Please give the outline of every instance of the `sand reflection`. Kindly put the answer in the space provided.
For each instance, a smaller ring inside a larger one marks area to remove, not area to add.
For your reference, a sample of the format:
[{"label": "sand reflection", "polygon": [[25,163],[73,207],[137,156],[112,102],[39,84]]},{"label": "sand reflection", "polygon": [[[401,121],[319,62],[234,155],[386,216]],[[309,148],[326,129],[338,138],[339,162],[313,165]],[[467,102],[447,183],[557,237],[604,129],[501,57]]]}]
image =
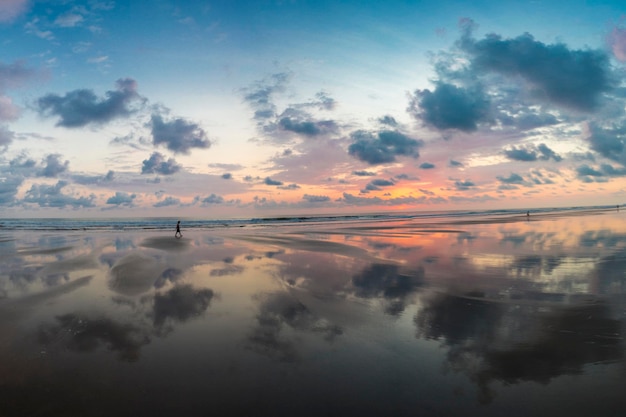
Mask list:
[{"label": "sand reflection", "polygon": [[285,228],[189,231],[179,240],[154,232],[84,234],[77,232],[66,237],[34,234],[3,236],[0,270],[0,361],[0,405],[11,415],[45,414],[46,405],[59,415],[142,415],[185,410],[190,415],[327,415],[503,415],[514,409],[521,415],[531,415],[538,409],[571,415],[616,415],[626,412],[622,389],[625,383],[626,285],[626,225],[620,213],[580,213],[576,216],[457,220],[448,223],[406,221],[294,226]]}]

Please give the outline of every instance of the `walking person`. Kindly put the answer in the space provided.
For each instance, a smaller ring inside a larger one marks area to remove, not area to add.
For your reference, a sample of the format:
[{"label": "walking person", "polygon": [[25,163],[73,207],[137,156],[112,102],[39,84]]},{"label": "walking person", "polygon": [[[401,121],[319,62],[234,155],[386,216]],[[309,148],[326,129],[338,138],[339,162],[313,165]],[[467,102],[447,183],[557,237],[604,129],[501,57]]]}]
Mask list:
[{"label": "walking person", "polygon": [[177,223],[176,228],[175,238],[181,238],[183,236],[180,229],[180,219]]}]

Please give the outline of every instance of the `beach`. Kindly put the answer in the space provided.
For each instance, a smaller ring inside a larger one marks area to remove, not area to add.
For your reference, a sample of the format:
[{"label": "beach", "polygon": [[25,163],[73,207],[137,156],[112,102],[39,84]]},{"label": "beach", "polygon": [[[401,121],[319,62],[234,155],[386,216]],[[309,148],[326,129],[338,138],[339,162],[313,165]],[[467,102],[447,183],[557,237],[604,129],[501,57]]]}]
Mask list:
[{"label": "beach", "polygon": [[139,415],[230,416],[503,416],[620,416],[626,414],[626,212],[614,208],[534,213],[413,218],[377,218],[188,229],[181,222],[182,238],[174,238],[175,221],[171,230],[0,230],[0,416],[135,416]]}]

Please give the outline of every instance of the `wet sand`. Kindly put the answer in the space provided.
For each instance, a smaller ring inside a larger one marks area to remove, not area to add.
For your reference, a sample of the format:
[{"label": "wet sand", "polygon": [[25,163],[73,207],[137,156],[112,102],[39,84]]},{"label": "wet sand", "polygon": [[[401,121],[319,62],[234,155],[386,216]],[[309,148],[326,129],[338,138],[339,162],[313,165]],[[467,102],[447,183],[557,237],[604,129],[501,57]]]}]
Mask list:
[{"label": "wet sand", "polygon": [[393,221],[185,230],[183,239],[174,239],[173,232],[0,232],[0,416],[128,416],[147,415],[224,416],[415,415],[424,416],[614,416],[626,414],[626,340],[626,213],[607,210],[545,215]]}]

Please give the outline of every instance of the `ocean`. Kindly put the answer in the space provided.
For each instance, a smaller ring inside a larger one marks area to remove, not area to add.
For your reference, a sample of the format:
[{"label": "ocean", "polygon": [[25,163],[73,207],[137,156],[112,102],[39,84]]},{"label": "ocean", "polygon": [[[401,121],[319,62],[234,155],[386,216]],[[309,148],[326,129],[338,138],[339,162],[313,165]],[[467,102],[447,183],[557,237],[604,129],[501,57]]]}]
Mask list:
[{"label": "ocean", "polygon": [[35,231],[69,231],[73,230],[92,231],[117,231],[164,230],[175,229],[177,220],[181,220],[181,227],[186,230],[193,229],[210,229],[230,227],[257,227],[311,223],[337,223],[369,221],[404,220],[431,222],[446,222],[453,219],[503,218],[524,215],[529,212],[534,215],[543,214],[569,213],[578,211],[597,210],[613,210],[616,206],[598,206],[560,207],[521,209],[433,211],[387,213],[375,213],[348,215],[344,214],[330,215],[290,215],[267,217],[257,217],[230,219],[155,217],[125,218],[0,218],[0,231],[28,230]]}]

